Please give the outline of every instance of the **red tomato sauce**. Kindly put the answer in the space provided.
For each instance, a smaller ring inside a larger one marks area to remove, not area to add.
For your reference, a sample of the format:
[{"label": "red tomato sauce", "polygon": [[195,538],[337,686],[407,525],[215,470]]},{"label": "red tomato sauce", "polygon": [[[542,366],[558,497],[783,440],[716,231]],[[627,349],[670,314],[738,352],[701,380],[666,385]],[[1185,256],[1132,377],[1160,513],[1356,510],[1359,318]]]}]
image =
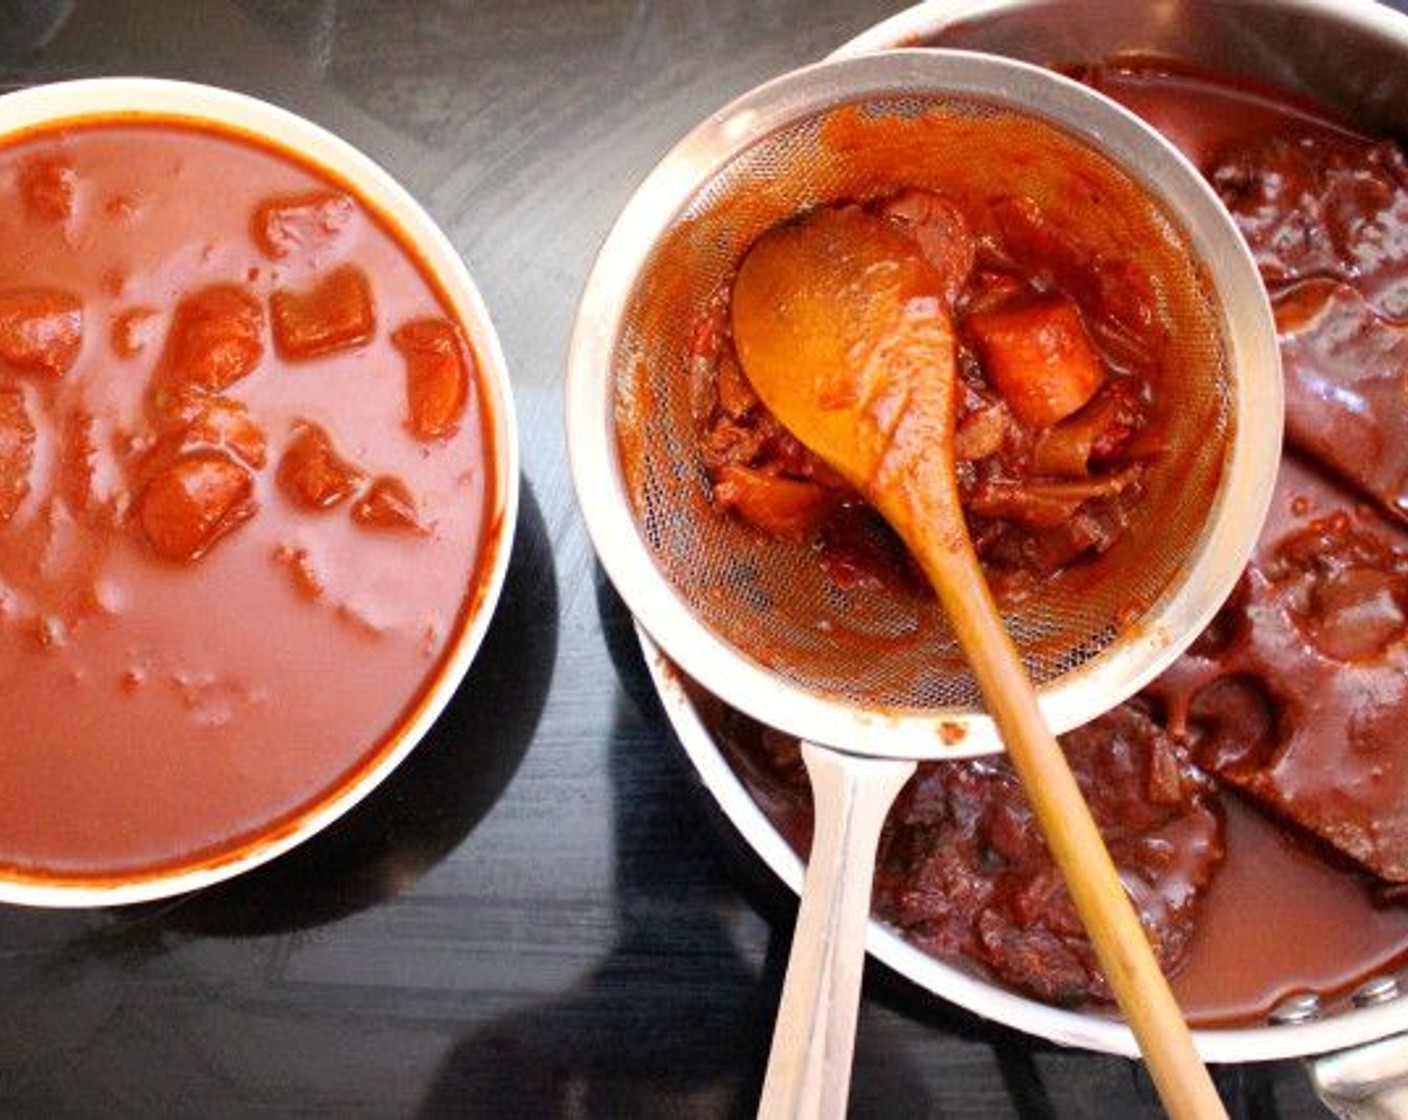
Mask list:
[{"label": "red tomato sauce", "polygon": [[99,880],[223,858],[253,837],[284,827],[374,761],[423,700],[466,621],[489,536],[493,467],[474,354],[442,293],[393,227],[349,189],[287,155],[235,135],[173,122],[105,120],[24,136],[0,148],[0,518],[0,774],[0,870],[26,877]]}]

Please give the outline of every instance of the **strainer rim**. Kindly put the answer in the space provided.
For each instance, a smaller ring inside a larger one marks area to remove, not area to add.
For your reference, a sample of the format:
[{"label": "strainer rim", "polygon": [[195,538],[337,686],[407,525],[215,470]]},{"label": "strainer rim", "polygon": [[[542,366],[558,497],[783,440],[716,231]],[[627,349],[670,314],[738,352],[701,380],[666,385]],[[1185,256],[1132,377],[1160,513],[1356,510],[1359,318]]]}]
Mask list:
[{"label": "strainer rim", "polygon": [[810,116],[858,100],[925,92],[967,98],[1035,117],[1103,153],[1161,203],[1197,255],[1216,300],[1230,370],[1232,425],[1217,497],[1185,567],[1199,578],[1180,577],[1144,614],[1136,637],[1118,639],[1111,649],[1039,688],[1039,703],[1052,730],[1059,734],[1118,704],[1157,676],[1208,623],[1236,584],[1268,510],[1279,456],[1282,409],[1280,359],[1271,311],[1250,253],[1218,199],[1193,166],[1152,128],[1100,93],[1044,68],[980,52],[918,48],[813,63],[762,84],[710,115],[672,148],[639,185],[603,242],[581,297],[568,352],[566,410],[569,459],[583,515],[599,560],[633,615],[684,671],[731,705],[778,730],[846,752],[889,757],[962,758],[1002,749],[987,713],[948,709],[861,708],[847,699],[809,693],[717,637],[658,568],[634,518],[616,442],[612,370],[631,294],[656,245],[708,183],[743,153]]}]

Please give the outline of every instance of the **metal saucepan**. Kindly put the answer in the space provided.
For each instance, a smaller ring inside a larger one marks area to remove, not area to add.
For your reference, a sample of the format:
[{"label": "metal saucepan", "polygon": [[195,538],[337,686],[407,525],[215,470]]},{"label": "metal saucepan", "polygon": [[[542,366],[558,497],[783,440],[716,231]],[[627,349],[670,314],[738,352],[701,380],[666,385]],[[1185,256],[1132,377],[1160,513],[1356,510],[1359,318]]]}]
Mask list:
[{"label": "metal saucepan", "polygon": [[[894,47],[933,46],[982,50],[1040,63],[1095,61],[1116,53],[1152,53],[1274,83],[1344,109],[1367,128],[1408,132],[1408,18],[1370,0],[1181,0],[1154,5],[1105,0],[947,0],[912,7],[866,32],[836,52],[845,56]],[[1408,1116],[1408,999],[1397,998],[1408,981],[1408,971],[1376,977],[1347,998],[1334,1000],[1307,995],[1277,1010],[1275,1023],[1260,1027],[1196,1030],[1199,1053],[1211,1062],[1242,1062],[1305,1057],[1316,1088],[1337,1114],[1356,1117]],[[1124,1024],[1106,1017],[1047,1006],[924,954],[874,920],[867,933],[870,952],[920,986],[982,1016],[1066,1046],[1133,1056],[1136,1044]],[[642,632],[647,658],[669,717],[706,786],[755,851],[794,889],[800,885],[803,865],[761,811],[718,748],[673,668]]]}]

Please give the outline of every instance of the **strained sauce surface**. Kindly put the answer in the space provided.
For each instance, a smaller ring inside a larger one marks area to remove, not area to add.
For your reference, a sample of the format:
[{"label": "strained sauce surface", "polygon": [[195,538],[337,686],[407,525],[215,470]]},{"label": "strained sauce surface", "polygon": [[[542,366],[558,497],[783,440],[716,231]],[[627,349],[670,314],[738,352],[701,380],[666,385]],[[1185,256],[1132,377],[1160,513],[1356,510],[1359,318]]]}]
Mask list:
[{"label": "strained sauce surface", "polygon": [[146,118],[103,120],[22,137],[0,147],[0,511],[0,867],[27,876],[96,879],[223,857],[252,836],[285,826],[372,761],[419,703],[463,624],[488,532],[486,508],[492,477],[474,354],[447,301],[393,227],[350,190],[286,154],[231,134]]}]

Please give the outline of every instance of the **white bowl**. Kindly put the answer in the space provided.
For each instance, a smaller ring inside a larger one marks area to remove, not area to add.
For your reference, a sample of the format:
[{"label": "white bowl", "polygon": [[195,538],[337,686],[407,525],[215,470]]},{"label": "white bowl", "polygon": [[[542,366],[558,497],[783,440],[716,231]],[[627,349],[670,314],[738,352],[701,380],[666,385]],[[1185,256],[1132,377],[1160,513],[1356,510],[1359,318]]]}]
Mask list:
[{"label": "white bowl", "polygon": [[[1157,52],[1288,86],[1350,110],[1367,127],[1408,128],[1408,18],[1370,0],[1173,0],[1158,4],[1132,4],[1119,0],[936,0],[901,11],[844,45],[831,57],[848,57],[881,49],[927,46],[981,50],[1041,63],[1092,61],[1118,51]],[[1060,1045],[1137,1057],[1136,1041],[1123,1021],[1110,1015],[1061,1009],[1009,991],[981,975],[922,953],[882,922],[871,919],[867,936],[867,951],[915,984],[984,1018]],[[727,762],[669,660],[638,627],[649,669],[670,721],[707,788],[741,836],[792,890],[800,891],[804,866]],[[1408,1031],[1408,997],[1377,1005],[1334,1007],[1318,1021],[1261,1027],[1197,1029],[1192,1033],[1199,1053],[1208,1062],[1250,1062],[1316,1055],[1356,1047]],[[1408,1039],[1389,1059],[1408,1070]]]},{"label": "white bowl", "polygon": [[82,80],[34,87],[0,97],[0,138],[71,121],[145,116],[243,134],[343,183],[390,222],[434,278],[468,336],[478,362],[478,389],[487,419],[486,450],[493,468],[485,503],[488,531],[465,602],[470,604],[430,687],[422,694],[413,716],[358,774],[300,812],[292,823],[283,823],[228,852],[147,872],[88,880],[0,873],[0,902],[49,907],[105,906],[146,901],[202,888],[255,868],[306,840],[352,809],[402,762],[431,727],[462,681],[490,624],[507,571],[519,498],[519,451],[513,404],[504,357],[486,306],[457,251],[418,203],[377,163],[335,135],[293,113],[248,96],[208,86],[175,81],[124,77]]}]

